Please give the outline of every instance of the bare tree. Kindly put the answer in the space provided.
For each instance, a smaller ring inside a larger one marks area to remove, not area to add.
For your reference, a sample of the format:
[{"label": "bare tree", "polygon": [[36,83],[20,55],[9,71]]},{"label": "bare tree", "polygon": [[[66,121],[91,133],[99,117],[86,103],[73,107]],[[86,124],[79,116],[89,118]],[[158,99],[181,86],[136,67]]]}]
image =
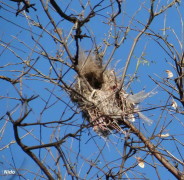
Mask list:
[{"label": "bare tree", "polygon": [[0,58],[1,108],[1,143],[0,147],[2,178],[16,177],[18,179],[130,179],[184,179],[183,169],[184,165],[183,152],[184,148],[183,133],[183,109],[184,103],[183,82],[184,58],[183,47],[184,35],[182,3],[178,0],[158,1],[153,0],[147,1],[103,0],[99,1],[81,0],[60,1],[50,0],[30,1],[26,0],[13,0],[5,2],[1,1],[1,12],[3,13],[0,17],[2,22]]}]

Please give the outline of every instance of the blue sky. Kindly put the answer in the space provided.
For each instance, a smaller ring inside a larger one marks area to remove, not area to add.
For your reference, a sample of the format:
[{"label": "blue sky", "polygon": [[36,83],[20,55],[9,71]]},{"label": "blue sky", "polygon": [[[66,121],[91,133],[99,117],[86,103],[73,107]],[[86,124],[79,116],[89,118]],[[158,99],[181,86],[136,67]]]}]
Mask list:
[{"label": "blue sky", "polygon": [[[40,126],[32,126],[20,129],[20,136],[25,135],[27,131],[31,131],[32,135],[27,135],[22,141],[29,146],[39,144],[39,138],[45,143],[54,141],[70,132],[75,132],[84,121],[81,116],[80,110],[71,103],[66,92],[59,87],[38,77],[28,76],[23,79],[23,86],[16,85],[17,88],[21,90],[24,97],[29,97],[32,95],[39,95],[37,99],[29,103],[29,107],[32,111],[29,116],[24,121],[28,123],[33,122],[43,122],[65,120],[71,116],[76,111],[79,113],[70,121],[74,126],[64,126],[58,127],[56,123],[48,127],[41,127],[41,137],[40,134]],[[0,47],[0,67],[9,64],[4,68],[0,68],[0,74],[11,78],[15,78],[28,69],[21,60],[33,62],[39,56],[38,52],[42,51],[38,44],[35,42],[39,38],[39,42],[42,46],[50,55],[55,56],[58,49],[62,48],[57,42],[57,45],[49,35],[28,23],[28,21],[24,16],[20,15],[16,17],[12,8],[16,8],[16,3],[10,2],[8,7],[6,2],[0,1],[3,8],[0,9],[0,22],[2,25],[0,30],[1,44],[9,43],[8,48]],[[98,165],[105,170],[111,167],[117,167],[121,160],[122,150],[124,139],[124,135],[110,135],[108,142],[98,136],[90,129],[85,129],[80,135],[81,142],[72,138],[68,138],[62,146],[63,150],[76,167],[76,171],[84,177],[90,166],[90,161]],[[149,78],[148,74],[155,79],[168,77],[164,70],[170,69],[176,75],[172,66],[173,62],[156,41],[161,42],[158,38],[145,35],[143,35],[139,41],[133,54],[127,74],[132,75],[135,71],[137,65],[138,59],[142,60],[140,55],[144,52],[145,63],[141,63],[138,69],[137,78],[131,85],[127,92],[136,93],[144,89],[148,92],[156,88],[156,84]],[[138,33],[144,27],[140,23],[146,24],[149,15],[148,11],[149,1],[138,1],[130,0],[122,3],[122,12],[117,19],[117,26],[116,31],[120,31],[120,37],[124,37],[124,31],[121,32],[118,26],[126,27],[129,23],[133,15],[135,15],[130,31],[124,43],[119,47],[114,56],[108,68],[114,68],[116,62],[119,61],[116,67],[116,71],[122,72],[124,66],[134,39]],[[20,98],[15,89],[10,83],[0,80],[0,97],[0,117],[4,116],[0,127],[6,124],[0,148],[4,147],[14,139],[11,122],[5,123],[8,119],[5,115],[7,111],[17,110],[11,116],[15,119],[20,118],[21,108],[21,103],[14,99],[4,97]],[[154,32],[163,36],[165,33],[169,42],[173,44],[180,53],[184,50],[179,45],[176,35],[183,45],[183,31],[180,17],[175,6],[161,15],[155,18],[150,27]],[[8,148],[0,152],[0,158],[3,163],[0,169],[10,169],[14,166],[23,169],[28,169],[36,173],[40,170],[35,164],[15,143]],[[114,35],[115,29],[104,22],[111,12],[110,7],[102,11],[82,29],[84,33],[91,33],[95,37],[96,43],[104,48],[105,44],[103,42],[107,37],[111,28]],[[173,120],[166,130],[172,135],[182,134],[183,130],[179,128],[181,124],[170,112],[166,111],[162,115],[162,109],[144,113],[154,120],[154,124],[150,127],[145,124],[146,128],[140,125],[143,132],[148,136],[152,133],[160,117],[162,116],[160,126],[156,131],[159,132],[165,121]],[[158,87],[154,96],[147,99],[139,106],[142,108],[163,105],[170,102],[168,94]],[[35,13],[32,9],[28,15],[37,22],[37,15],[40,22],[49,32],[55,34],[52,27],[40,4],[35,1],[37,10]],[[34,67],[47,76],[51,72],[52,78],[57,76],[51,71],[50,64],[46,58],[40,57]],[[59,16],[52,12],[59,28],[63,28],[63,35],[67,36],[72,26],[71,23],[61,20]],[[154,179],[158,178],[149,164],[146,164],[146,168],[142,169],[138,166],[134,167],[134,171],[144,173],[150,179]],[[34,150],[33,152],[45,159],[47,165],[51,167],[55,166],[52,156],[42,148],[41,152]],[[80,48],[87,52],[94,47],[91,40],[86,38],[80,42]],[[80,4],[73,1],[66,13],[70,14],[72,13],[81,12]],[[75,79],[75,74],[71,69],[64,79],[68,85]],[[159,171],[162,178],[169,179],[174,179],[171,174],[159,167]],[[174,146],[166,139],[162,145],[177,155],[177,151],[171,148]],[[94,168],[85,179],[97,179],[96,175],[99,170]],[[58,63],[56,67],[58,72],[64,73],[69,69]],[[69,37],[69,46],[70,50],[74,55],[75,49],[75,45],[71,37]],[[136,157],[131,157],[124,166],[129,167],[136,162]],[[112,51],[113,46],[110,46],[104,57],[104,64],[108,59]],[[157,10],[171,1],[156,1],[157,6]],[[25,175],[27,179],[32,179],[35,175],[28,172]],[[137,152],[137,156],[143,157],[147,154],[143,152]],[[74,111],[66,107],[66,102],[73,106]],[[68,6],[66,2],[60,2],[63,9]],[[134,172],[132,171],[125,176],[129,177],[134,177]],[[182,11],[183,5],[182,2],[179,8],[182,18],[183,16]],[[145,162],[153,163],[151,158],[147,157]],[[66,173],[65,167],[60,166],[62,173]],[[66,62],[70,63],[65,54],[63,57]],[[109,1],[105,1],[102,6],[109,5]],[[53,155],[56,155],[56,150],[51,148]],[[110,162],[108,166],[104,167],[106,162]],[[32,69],[29,73],[36,74]],[[92,6],[97,1],[91,1]],[[89,10],[88,8],[84,14],[88,14]],[[113,37],[108,43],[113,43]],[[100,150],[103,149],[103,153],[99,155]],[[182,140],[183,136],[176,136]],[[177,119],[183,117],[176,115]],[[30,49],[29,47],[33,48],[35,52]],[[21,63],[15,66],[14,63]],[[136,122],[138,127],[140,122]],[[71,179],[68,175],[66,179]],[[168,30],[163,31],[164,27]],[[50,127],[56,127],[54,133],[54,128]],[[17,27],[18,25],[24,28]],[[34,42],[32,37],[36,40]],[[11,51],[12,49],[16,54]]]}]

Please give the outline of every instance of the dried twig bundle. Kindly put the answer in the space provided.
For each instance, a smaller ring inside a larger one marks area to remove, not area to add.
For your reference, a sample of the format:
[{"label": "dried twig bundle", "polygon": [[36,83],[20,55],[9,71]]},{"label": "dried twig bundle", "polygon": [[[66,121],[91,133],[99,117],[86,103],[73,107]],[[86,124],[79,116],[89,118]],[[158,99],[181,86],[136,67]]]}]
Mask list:
[{"label": "dried twig bundle", "polygon": [[112,70],[107,70],[103,72],[103,68],[97,61],[94,56],[91,55],[87,57],[83,54],[81,55],[78,67],[79,71],[79,75],[74,86],[74,90],[71,94],[71,98],[73,102],[77,103],[83,113],[83,116],[90,122],[93,127],[94,131],[101,136],[106,137],[114,130],[117,131],[123,131],[122,127],[124,124],[123,122],[125,119],[134,122],[135,120],[135,113],[141,116],[146,122],[151,123],[152,121],[139,112],[135,105],[147,97],[150,94],[145,94],[144,91],[139,92],[138,94],[132,95],[127,94],[124,90],[117,91],[120,81],[116,76],[115,72]]}]

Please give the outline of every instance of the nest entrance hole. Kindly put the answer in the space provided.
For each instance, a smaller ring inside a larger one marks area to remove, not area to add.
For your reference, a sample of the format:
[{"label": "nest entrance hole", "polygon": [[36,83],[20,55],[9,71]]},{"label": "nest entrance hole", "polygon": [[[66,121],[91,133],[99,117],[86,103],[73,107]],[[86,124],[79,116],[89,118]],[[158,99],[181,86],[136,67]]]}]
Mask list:
[{"label": "nest entrance hole", "polygon": [[90,73],[86,73],[85,76],[84,76],[93,89],[101,89],[104,81],[103,80],[103,75],[100,75],[98,78],[94,72],[88,72]]}]

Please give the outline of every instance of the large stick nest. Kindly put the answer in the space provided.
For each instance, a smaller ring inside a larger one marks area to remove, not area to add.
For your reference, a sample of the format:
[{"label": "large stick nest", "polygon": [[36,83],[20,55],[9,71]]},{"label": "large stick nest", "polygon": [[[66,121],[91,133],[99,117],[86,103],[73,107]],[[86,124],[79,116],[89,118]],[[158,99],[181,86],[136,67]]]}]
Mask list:
[{"label": "large stick nest", "polygon": [[[73,88],[74,90],[71,94],[71,98],[73,102],[78,104],[83,113],[83,116],[89,121],[92,126],[94,131],[101,136],[105,137],[109,135],[113,130],[118,131],[122,131],[122,126],[124,126],[123,122],[125,119],[134,122],[135,120],[134,114],[138,111],[135,107],[135,103],[138,103],[147,96],[144,92],[138,93],[135,101],[135,96],[127,94],[123,89],[116,91],[120,84],[120,79],[117,78],[115,72],[112,70],[105,70],[103,73],[103,67],[99,65],[97,61],[94,56],[85,57],[85,55],[81,55],[78,67],[79,71],[79,75],[77,78]],[[145,118],[147,117],[141,115]]]}]

